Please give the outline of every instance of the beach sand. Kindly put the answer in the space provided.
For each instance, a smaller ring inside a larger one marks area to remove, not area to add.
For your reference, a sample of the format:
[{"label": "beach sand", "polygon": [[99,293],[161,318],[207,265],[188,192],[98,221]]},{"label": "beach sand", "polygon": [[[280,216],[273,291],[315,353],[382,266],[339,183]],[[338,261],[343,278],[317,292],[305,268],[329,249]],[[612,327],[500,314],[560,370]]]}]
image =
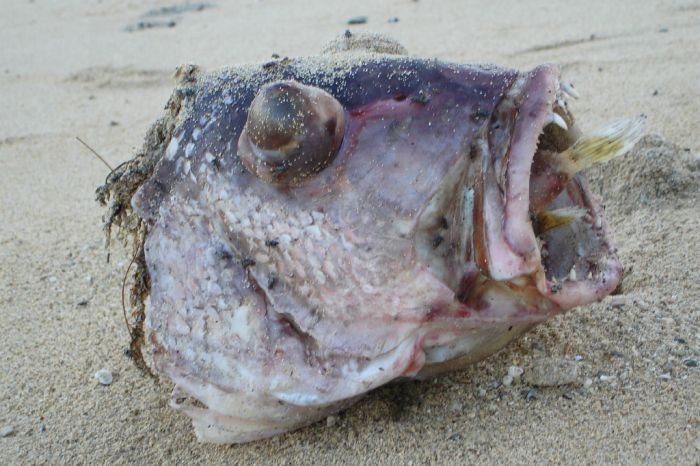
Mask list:
[{"label": "beach sand", "polygon": [[[700,139],[697,134],[700,111],[700,1],[485,2],[448,0],[442,2],[397,0],[387,2],[273,1],[217,2],[205,10],[145,16],[148,11],[173,4],[156,1],[33,1],[4,2],[0,21],[0,421],[0,449],[0,464],[77,463],[118,464],[136,463],[317,464],[533,463],[698,464],[700,453],[700,368],[691,366],[700,359],[700,195],[698,189]],[[172,74],[177,64],[195,63],[207,69],[245,62],[263,62],[274,53],[284,56],[311,55],[347,29],[387,33],[402,42],[411,54],[464,62],[492,63],[525,69],[547,61],[557,62],[582,97],[570,105],[582,128],[592,130],[615,118],[646,113],[648,135],[631,155],[590,172],[591,183],[602,197],[626,272],[620,294],[552,320],[491,358],[468,369],[431,381],[391,385],[373,392],[351,408],[324,422],[269,440],[231,447],[197,443],[188,419],[167,407],[169,385],[144,376],[123,353],[129,341],[121,310],[121,284],[128,262],[127,251],[114,241],[108,264],[100,209],[93,195],[109,171],[74,138],[82,137],[114,166],[132,157],[150,125],[160,115],[173,87]],[[511,365],[523,367],[531,375],[545,357],[578,367],[577,384],[533,389],[527,382],[499,386]],[[93,375],[103,367],[115,373],[112,385],[100,386]],[[368,23],[348,27],[347,20],[365,14]]]}]

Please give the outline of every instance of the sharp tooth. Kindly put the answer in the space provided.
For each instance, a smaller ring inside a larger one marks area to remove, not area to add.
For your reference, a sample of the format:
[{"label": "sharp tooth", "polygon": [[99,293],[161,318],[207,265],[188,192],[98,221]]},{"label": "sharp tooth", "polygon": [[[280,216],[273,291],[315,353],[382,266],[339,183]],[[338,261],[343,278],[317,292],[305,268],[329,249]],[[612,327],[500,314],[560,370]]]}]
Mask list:
[{"label": "sharp tooth", "polygon": [[571,281],[576,281],[577,277],[574,267],[573,269],[573,266],[568,275],[568,279]]},{"label": "sharp tooth", "polygon": [[618,121],[578,140],[574,145],[560,154],[561,158],[566,161],[568,166],[567,171],[572,175],[595,164],[606,162],[631,150],[642,137],[646,118],[643,114],[634,118]]},{"label": "sharp tooth", "polygon": [[554,112],[550,112],[547,116],[545,120],[544,126],[546,126],[551,123],[553,123],[566,131],[568,127],[564,119],[558,114]]},{"label": "sharp tooth", "polygon": [[579,94],[570,83],[562,82],[564,83],[560,83],[560,89],[565,93],[575,99],[577,99],[581,96]]}]

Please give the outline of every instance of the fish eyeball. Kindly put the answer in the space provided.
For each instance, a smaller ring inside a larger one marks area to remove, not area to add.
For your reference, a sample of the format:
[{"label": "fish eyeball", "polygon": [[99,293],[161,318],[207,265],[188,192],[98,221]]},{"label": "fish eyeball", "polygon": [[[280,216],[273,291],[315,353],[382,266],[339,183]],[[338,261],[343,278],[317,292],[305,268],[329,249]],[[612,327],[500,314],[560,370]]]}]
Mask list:
[{"label": "fish eyeball", "polygon": [[321,89],[291,81],[277,81],[261,87],[250,105],[246,123],[238,141],[238,154],[243,164],[249,172],[268,183],[278,185],[298,185],[327,167],[334,159],[342,142],[345,128],[345,112],[342,106],[332,95]]}]

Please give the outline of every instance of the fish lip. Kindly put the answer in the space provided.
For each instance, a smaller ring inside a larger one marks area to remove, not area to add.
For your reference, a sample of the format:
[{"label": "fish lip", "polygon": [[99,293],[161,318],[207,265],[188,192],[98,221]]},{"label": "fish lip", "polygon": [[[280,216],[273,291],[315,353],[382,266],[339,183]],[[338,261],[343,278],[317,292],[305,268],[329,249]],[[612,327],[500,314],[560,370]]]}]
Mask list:
[{"label": "fish lip", "polygon": [[[608,235],[607,225],[596,202],[591,195],[584,175],[578,174],[567,187],[576,201],[574,206],[586,209],[587,213],[582,222],[593,231],[596,243],[587,246],[596,248],[593,267],[597,271],[589,277],[587,273],[572,280],[563,280],[547,276],[546,264],[541,245],[530,217],[530,172],[549,113],[553,111],[557,98],[562,94],[559,81],[560,70],[555,64],[543,64],[522,76],[503,100],[512,99],[516,102],[517,112],[510,136],[510,144],[500,163],[493,158],[493,151],[486,147],[489,168],[484,175],[483,184],[477,193],[475,218],[482,223],[476,228],[474,241],[477,263],[493,280],[517,282],[523,276],[531,276],[539,292],[563,310],[602,299],[617,287],[622,275],[622,267],[616,255],[616,250]],[[572,127],[571,133],[579,131]]]},{"label": "fish lip", "polygon": [[529,216],[529,193],[530,171],[537,148],[539,136],[544,129],[545,119],[552,106],[559,70],[555,64],[545,64],[518,78],[500,103],[492,118],[501,126],[511,124],[512,128],[507,135],[508,149],[502,154],[496,154],[497,147],[504,142],[494,135],[492,128],[481,152],[484,160],[479,189],[475,193],[475,218],[479,223],[475,229],[475,252],[477,264],[491,278],[498,281],[509,281],[521,276],[534,274],[541,269],[541,255]]}]

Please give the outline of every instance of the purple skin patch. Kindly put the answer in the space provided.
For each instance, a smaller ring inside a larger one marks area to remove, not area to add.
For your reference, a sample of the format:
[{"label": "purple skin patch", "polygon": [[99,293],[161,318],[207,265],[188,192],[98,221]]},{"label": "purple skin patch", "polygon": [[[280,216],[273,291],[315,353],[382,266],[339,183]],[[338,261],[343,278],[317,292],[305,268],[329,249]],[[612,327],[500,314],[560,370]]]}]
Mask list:
[{"label": "purple skin patch", "polygon": [[[565,178],[547,161],[579,138],[554,65],[542,65],[529,72],[386,55],[346,55],[282,61],[271,67],[234,68],[199,76],[166,150],[152,175],[132,198],[133,207],[148,226],[145,254],[151,286],[146,315],[147,342],[156,372],[176,383],[171,406],[191,417],[199,440],[221,443],[248,442],[301,427],[347,406],[372,389],[402,377],[424,378],[459,368],[490,355],[534,325],[568,309],[600,300],[616,288],[622,273],[598,206],[592,199],[583,174]],[[539,232],[534,218],[541,212],[575,207],[583,212],[579,219]],[[553,112],[566,122],[564,129],[551,123]]]}]

